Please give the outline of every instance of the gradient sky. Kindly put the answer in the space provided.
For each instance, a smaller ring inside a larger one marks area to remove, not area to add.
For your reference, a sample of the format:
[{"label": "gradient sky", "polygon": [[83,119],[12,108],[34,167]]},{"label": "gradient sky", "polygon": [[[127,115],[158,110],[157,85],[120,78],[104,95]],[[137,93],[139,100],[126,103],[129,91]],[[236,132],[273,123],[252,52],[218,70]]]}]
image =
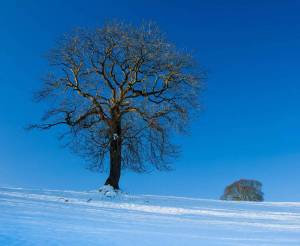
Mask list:
[{"label": "gradient sky", "polygon": [[52,47],[59,36],[77,26],[88,27],[101,26],[105,20],[116,19],[137,23],[143,20],[151,20],[156,22],[172,41],[180,47],[194,51],[196,57],[209,74],[205,91],[202,96],[203,111],[199,118],[190,125],[190,135],[175,138],[182,146],[182,155],[175,163],[176,171],[164,173],[155,172],[139,175],[126,171],[121,178],[121,187],[131,193],[145,193],[188,196],[203,198],[219,198],[226,185],[239,178],[253,178],[262,181],[266,200],[277,201],[300,201],[300,73],[300,2],[295,0],[267,1],[262,0],[242,1],[121,1],[55,1],[19,1],[5,0],[0,3],[0,164],[0,186],[36,188],[90,190],[101,186],[107,174],[93,173],[85,169],[84,161],[60,146],[56,138],[56,132],[27,132],[22,129],[29,123],[38,121],[43,112],[44,106],[32,103],[32,93],[42,85],[40,79],[48,65],[42,56]]}]

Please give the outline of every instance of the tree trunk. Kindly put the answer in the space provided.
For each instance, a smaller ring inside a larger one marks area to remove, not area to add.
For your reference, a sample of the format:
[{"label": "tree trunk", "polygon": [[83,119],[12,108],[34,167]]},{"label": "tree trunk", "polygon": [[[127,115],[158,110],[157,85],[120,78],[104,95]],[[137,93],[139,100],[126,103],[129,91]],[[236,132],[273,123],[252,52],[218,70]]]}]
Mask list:
[{"label": "tree trunk", "polygon": [[104,184],[112,186],[115,189],[119,189],[119,181],[121,173],[121,147],[122,143],[121,134],[121,124],[120,120],[115,120],[117,121],[113,122],[111,134],[110,147],[110,171],[109,176]]}]

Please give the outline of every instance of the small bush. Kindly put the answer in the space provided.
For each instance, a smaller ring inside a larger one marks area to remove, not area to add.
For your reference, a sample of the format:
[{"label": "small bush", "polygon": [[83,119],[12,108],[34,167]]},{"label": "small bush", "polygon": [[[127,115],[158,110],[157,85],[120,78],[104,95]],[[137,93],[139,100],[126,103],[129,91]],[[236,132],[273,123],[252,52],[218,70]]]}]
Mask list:
[{"label": "small bush", "polygon": [[224,193],[221,197],[222,200],[241,201],[262,201],[264,200],[263,195],[264,195],[262,191],[261,192],[262,184],[262,183],[258,181],[254,180],[241,179],[241,180],[235,182],[231,184],[225,188]]}]

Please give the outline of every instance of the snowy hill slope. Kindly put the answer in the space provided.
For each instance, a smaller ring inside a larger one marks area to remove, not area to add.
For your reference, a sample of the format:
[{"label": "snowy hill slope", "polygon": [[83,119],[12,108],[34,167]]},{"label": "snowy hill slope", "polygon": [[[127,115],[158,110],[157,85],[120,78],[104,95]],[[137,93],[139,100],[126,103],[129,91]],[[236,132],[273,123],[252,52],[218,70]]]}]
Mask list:
[{"label": "snowy hill slope", "polygon": [[0,245],[151,245],[202,245],[206,246],[219,245],[278,245],[282,246],[293,245],[300,245],[300,203],[276,203],[266,202],[262,203],[232,202],[175,197],[143,195],[138,196],[122,195],[112,198],[105,197],[96,191],[83,192],[48,190],[31,190],[11,188],[0,188]]}]

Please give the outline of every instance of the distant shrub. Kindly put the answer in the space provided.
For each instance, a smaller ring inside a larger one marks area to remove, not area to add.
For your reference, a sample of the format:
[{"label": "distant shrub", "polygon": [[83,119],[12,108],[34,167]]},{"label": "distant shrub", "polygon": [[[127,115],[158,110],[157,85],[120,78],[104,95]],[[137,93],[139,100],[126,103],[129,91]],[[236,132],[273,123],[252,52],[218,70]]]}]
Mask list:
[{"label": "distant shrub", "polygon": [[258,181],[254,180],[241,179],[241,180],[235,182],[231,184],[225,188],[224,193],[221,197],[222,200],[241,201],[262,201],[264,200],[263,195],[264,195],[262,191],[261,192],[262,184],[262,183]]}]

